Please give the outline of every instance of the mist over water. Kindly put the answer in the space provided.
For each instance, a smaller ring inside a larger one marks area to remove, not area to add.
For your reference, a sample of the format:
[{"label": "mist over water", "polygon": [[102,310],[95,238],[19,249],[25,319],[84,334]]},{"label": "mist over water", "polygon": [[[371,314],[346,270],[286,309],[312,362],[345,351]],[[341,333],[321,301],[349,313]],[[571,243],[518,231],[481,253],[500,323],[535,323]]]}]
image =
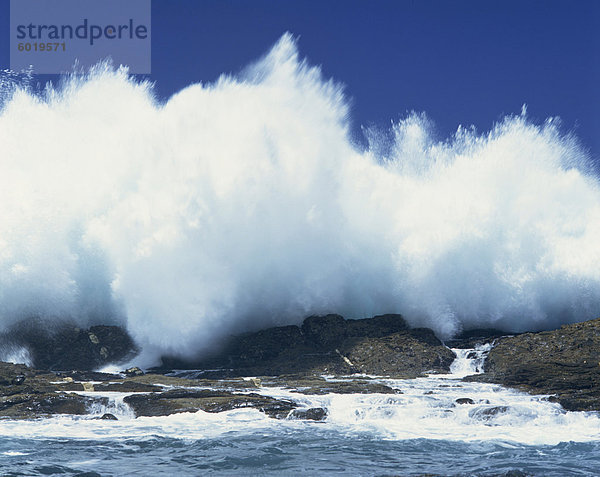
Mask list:
[{"label": "mist over water", "polygon": [[600,316],[600,180],[590,172],[589,159],[573,137],[562,135],[552,119],[540,126],[529,122],[525,113],[505,118],[488,133],[459,128],[455,136],[442,141],[435,138],[430,120],[416,113],[392,124],[389,131],[368,131],[369,147],[364,151],[350,138],[348,107],[341,88],[299,58],[293,38],[286,34],[265,57],[235,76],[222,76],[215,84],[192,84],[162,104],[155,100],[151,85],[131,80],[126,71],[100,65],[84,77],[73,77],[57,88],[38,94],[3,77],[0,117],[0,327],[5,328],[22,319],[39,315],[51,325],[58,318],[72,318],[83,325],[121,322],[144,348],[147,365],[163,353],[189,357],[201,353],[229,334],[301,321],[306,315],[333,312],[356,318],[391,312],[402,313],[412,325],[432,327],[442,339],[471,327],[497,327],[512,331],[541,329]]}]

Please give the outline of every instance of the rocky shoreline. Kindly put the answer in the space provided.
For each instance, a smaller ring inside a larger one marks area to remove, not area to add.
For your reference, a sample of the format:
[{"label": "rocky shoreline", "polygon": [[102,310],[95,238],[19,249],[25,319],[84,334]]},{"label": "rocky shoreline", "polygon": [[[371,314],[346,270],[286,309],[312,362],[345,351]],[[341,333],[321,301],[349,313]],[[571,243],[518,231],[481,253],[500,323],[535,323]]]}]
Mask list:
[{"label": "rocky shoreline", "polygon": [[211,358],[193,362],[164,358],[162,369],[182,368],[211,370],[204,374],[214,378],[237,376],[271,376],[295,374],[304,375],[338,375],[363,374],[405,378],[417,377],[425,373],[447,373],[455,355],[427,328],[409,328],[401,315],[382,315],[360,320],[346,320],[339,315],[330,314],[323,316],[314,316],[306,318],[301,326],[291,326],[275,327],[231,338],[224,348]]},{"label": "rocky shoreline", "polygon": [[523,334],[496,339],[485,363],[484,374],[468,377],[467,380],[495,383],[510,387],[514,387],[533,394],[546,394],[551,395],[550,399],[561,404],[564,409],[571,411],[600,411],[600,318],[590,321],[563,326],[557,330]]},{"label": "rocky shoreline", "polygon": [[[92,370],[112,362],[123,362],[134,357],[137,350],[131,338],[120,328],[113,326],[98,326],[85,330],[64,325],[48,337],[31,326],[3,338],[3,343],[12,342],[29,349],[34,367],[0,362],[0,418],[27,419],[61,414],[88,415],[91,409],[107,408],[112,393],[127,393],[123,399],[135,416],[162,416],[184,412],[219,412],[239,408],[254,408],[273,418],[324,420],[328,410],[320,408],[304,408],[292,399],[280,399],[264,395],[260,389],[277,386],[298,394],[359,393],[395,394],[399,392],[368,376],[381,376],[403,379],[439,373],[448,373],[456,355],[447,345],[457,348],[469,348],[486,343],[492,343],[482,374],[467,376],[464,380],[495,383],[536,394],[546,394],[566,410],[581,411],[600,411],[600,319],[564,326],[557,330],[508,336],[497,330],[473,330],[444,345],[429,329],[409,327],[400,315],[383,315],[361,320],[346,320],[338,315],[310,316],[299,326],[276,327],[231,338],[219,353],[197,362],[186,362],[173,358],[163,358],[163,365],[145,373],[135,367],[117,374],[99,373]],[[325,379],[324,375],[347,376],[341,381]],[[107,413],[102,418],[113,419],[114,415]]]}]

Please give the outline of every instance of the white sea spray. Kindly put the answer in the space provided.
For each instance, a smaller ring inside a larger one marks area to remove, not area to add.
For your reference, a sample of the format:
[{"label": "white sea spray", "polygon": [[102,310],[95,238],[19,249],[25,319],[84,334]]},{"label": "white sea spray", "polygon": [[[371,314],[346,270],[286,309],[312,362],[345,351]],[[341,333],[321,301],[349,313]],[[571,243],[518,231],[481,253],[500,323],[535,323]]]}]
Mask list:
[{"label": "white sea spray", "polygon": [[394,123],[387,134],[371,133],[368,150],[357,148],[349,133],[348,105],[340,86],[323,78],[319,70],[300,60],[292,37],[286,34],[266,56],[236,76],[223,76],[213,84],[192,84],[162,104],[155,100],[151,85],[128,77],[126,70],[100,65],[84,77],[74,76],[59,87],[37,94],[25,86],[4,88],[0,118],[0,325],[5,328],[22,319],[39,315],[51,325],[56,318],[72,318],[83,325],[104,322],[122,323],[145,349],[144,360],[151,365],[162,352],[187,357],[201,353],[229,334],[274,325],[298,323],[307,315],[334,312],[356,318],[391,312],[402,313],[411,325],[431,327],[442,339],[468,327],[495,327],[516,331],[548,328],[600,316],[600,182],[589,170],[588,156],[571,136],[562,135],[554,119],[537,126],[524,114],[507,117],[486,134],[463,128],[443,142],[433,138],[431,121],[417,113]]}]

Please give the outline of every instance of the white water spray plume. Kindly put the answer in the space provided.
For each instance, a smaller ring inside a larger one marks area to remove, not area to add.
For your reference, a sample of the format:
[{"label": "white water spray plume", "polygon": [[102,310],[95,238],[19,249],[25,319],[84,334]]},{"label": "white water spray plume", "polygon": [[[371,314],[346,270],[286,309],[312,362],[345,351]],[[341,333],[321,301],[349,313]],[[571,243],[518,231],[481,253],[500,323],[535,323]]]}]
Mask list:
[{"label": "white water spray plume", "polygon": [[0,330],[26,318],[39,317],[50,324],[65,317],[83,324],[122,323],[144,349],[149,363],[162,354],[195,357],[227,335],[274,325],[298,323],[307,315],[337,312],[351,319],[393,312],[403,314],[412,326],[428,326],[444,339],[466,328],[493,327],[514,331],[543,329],[600,316],[600,181],[590,170],[588,157],[571,136],[562,134],[553,120],[535,126],[523,114],[505,118],[486,135],[461,127],[453,137],[441,142],[432,138],[430,121],[416,113],[396,123],[385,133],[368,133],[370,144],[365,152],[350,139],[347,103],[339,85],[323,79],[319,70],[299,60],[294,38],[285,34],[265,57],[237,76],[223,76],[213,84],[193,84],[159,105],[150,85],[130,78],[125,70],[102,66],[39,94],[24,86],[3,87],[0,127]]}]

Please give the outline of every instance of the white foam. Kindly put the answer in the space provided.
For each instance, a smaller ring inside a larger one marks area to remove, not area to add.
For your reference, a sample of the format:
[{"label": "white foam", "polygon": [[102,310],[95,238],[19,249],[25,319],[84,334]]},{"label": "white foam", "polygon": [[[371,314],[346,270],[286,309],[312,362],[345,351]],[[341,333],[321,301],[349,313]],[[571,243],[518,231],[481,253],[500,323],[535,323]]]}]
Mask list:
[{"label": "white foam", "polygon": [[128,404],[124,402],[124,398],[133,393],[111,392],[76,392],[79,394],[96,398],[103,397],[107,400],[107,404],[94,403],[88,410],[89,414],[94,417],[100,417],[106,414],[111,414],[119,420],[128,420],[135,419],[135,413]]},{"label": "white foam", "polygon": [[492,348],[492,343],[488,343],[480,345],[473,349],[466,349],[452,348],[452,350],[455,354],[456,358],[451,365],[450,371],[453,376],[459,378],[474,374],[479,374],[483,372],[483,365],[488,353]]},{"label": "white foam", "polygon": [[487,134],[461,128],[453,138],[435,141],[431,124],[423,115],[412,115],[392,125],[393,144],[385,148],[374,133],[368,151],[357,149],[349,135],[348,108],[340,87],[322,78],[320,71],[299,60],[293,39],[286,34],[266,57],[235,77],[223,76],[215,84],[192,84],[161,105],[156,102],[150,85],[129,79],[126,72],[101,65],[85,78],[74,78],[59,89],[38,96],[24,89],[4,89],[0,119],[0,322],[3,327],[26,316],[40,315],[51,324],[54,317],[74,317],[83,324],[112,321],[124,324],[145,350],[137,365],[152,365],[163,352],[187,357],[206,351],[227,335],[277,324],[299,323],[306,315],[334,312],[357,318],[387,312],[402,312],[411,324],[431,327],[444,339],[464,327],[500,327],[514,331],[543,328],[600,315],[600,187],[597,177],[587,174],[587,156],[571,138],[560,135],[553,119],[538,127],[522,115],[505,119]]},{"label": "white foam", "polygon": [[[345,394],[303,395],[284,388],[261,386],[252,392],[283,399],[290,399],[305,409],[319,407],[328,410],[325,422],[272,419],[255,409],[239,409],[218,413],[203,412],[174,414],[170,416],[134,418],[132,411],[122,400],[128,393],[91,392],[78,394],[109,398],[109,405],[93,407],[89,416],[60,416],[47,419],[24,421],[3,420],[0,429],[0,436],[24,438],[121,439],[144,439],[156,436],[184,439],[214,438],[232,433],[239,435],[276,435],[316,425],[314,430],[352,436],[367,434],[379,439],[400,440],[423,438],[468,442],[481,440],[532,445],[555,445],[561,442],[581,442],[600,441],[600,418],[597,412],[565,412],[558,404],[547,401],[547,396],[534,396],[496,385],[461,381],[462,371],[452,374],[405,380],[377,378],[373,382],[380,382],[397,390],[399,394]],[[106,421],[96,419],[107,412],[117,416],[119,421]],[[342,378],[350,381],[360,376]]]},{"label": "white foam", "polygon": [[5,362],[16,364],[24,364],[28,366],[32,366],[32,360],[30,352],[27,348],[20,346],[12,344],[5,343],[0,345],[0,361]]}]

